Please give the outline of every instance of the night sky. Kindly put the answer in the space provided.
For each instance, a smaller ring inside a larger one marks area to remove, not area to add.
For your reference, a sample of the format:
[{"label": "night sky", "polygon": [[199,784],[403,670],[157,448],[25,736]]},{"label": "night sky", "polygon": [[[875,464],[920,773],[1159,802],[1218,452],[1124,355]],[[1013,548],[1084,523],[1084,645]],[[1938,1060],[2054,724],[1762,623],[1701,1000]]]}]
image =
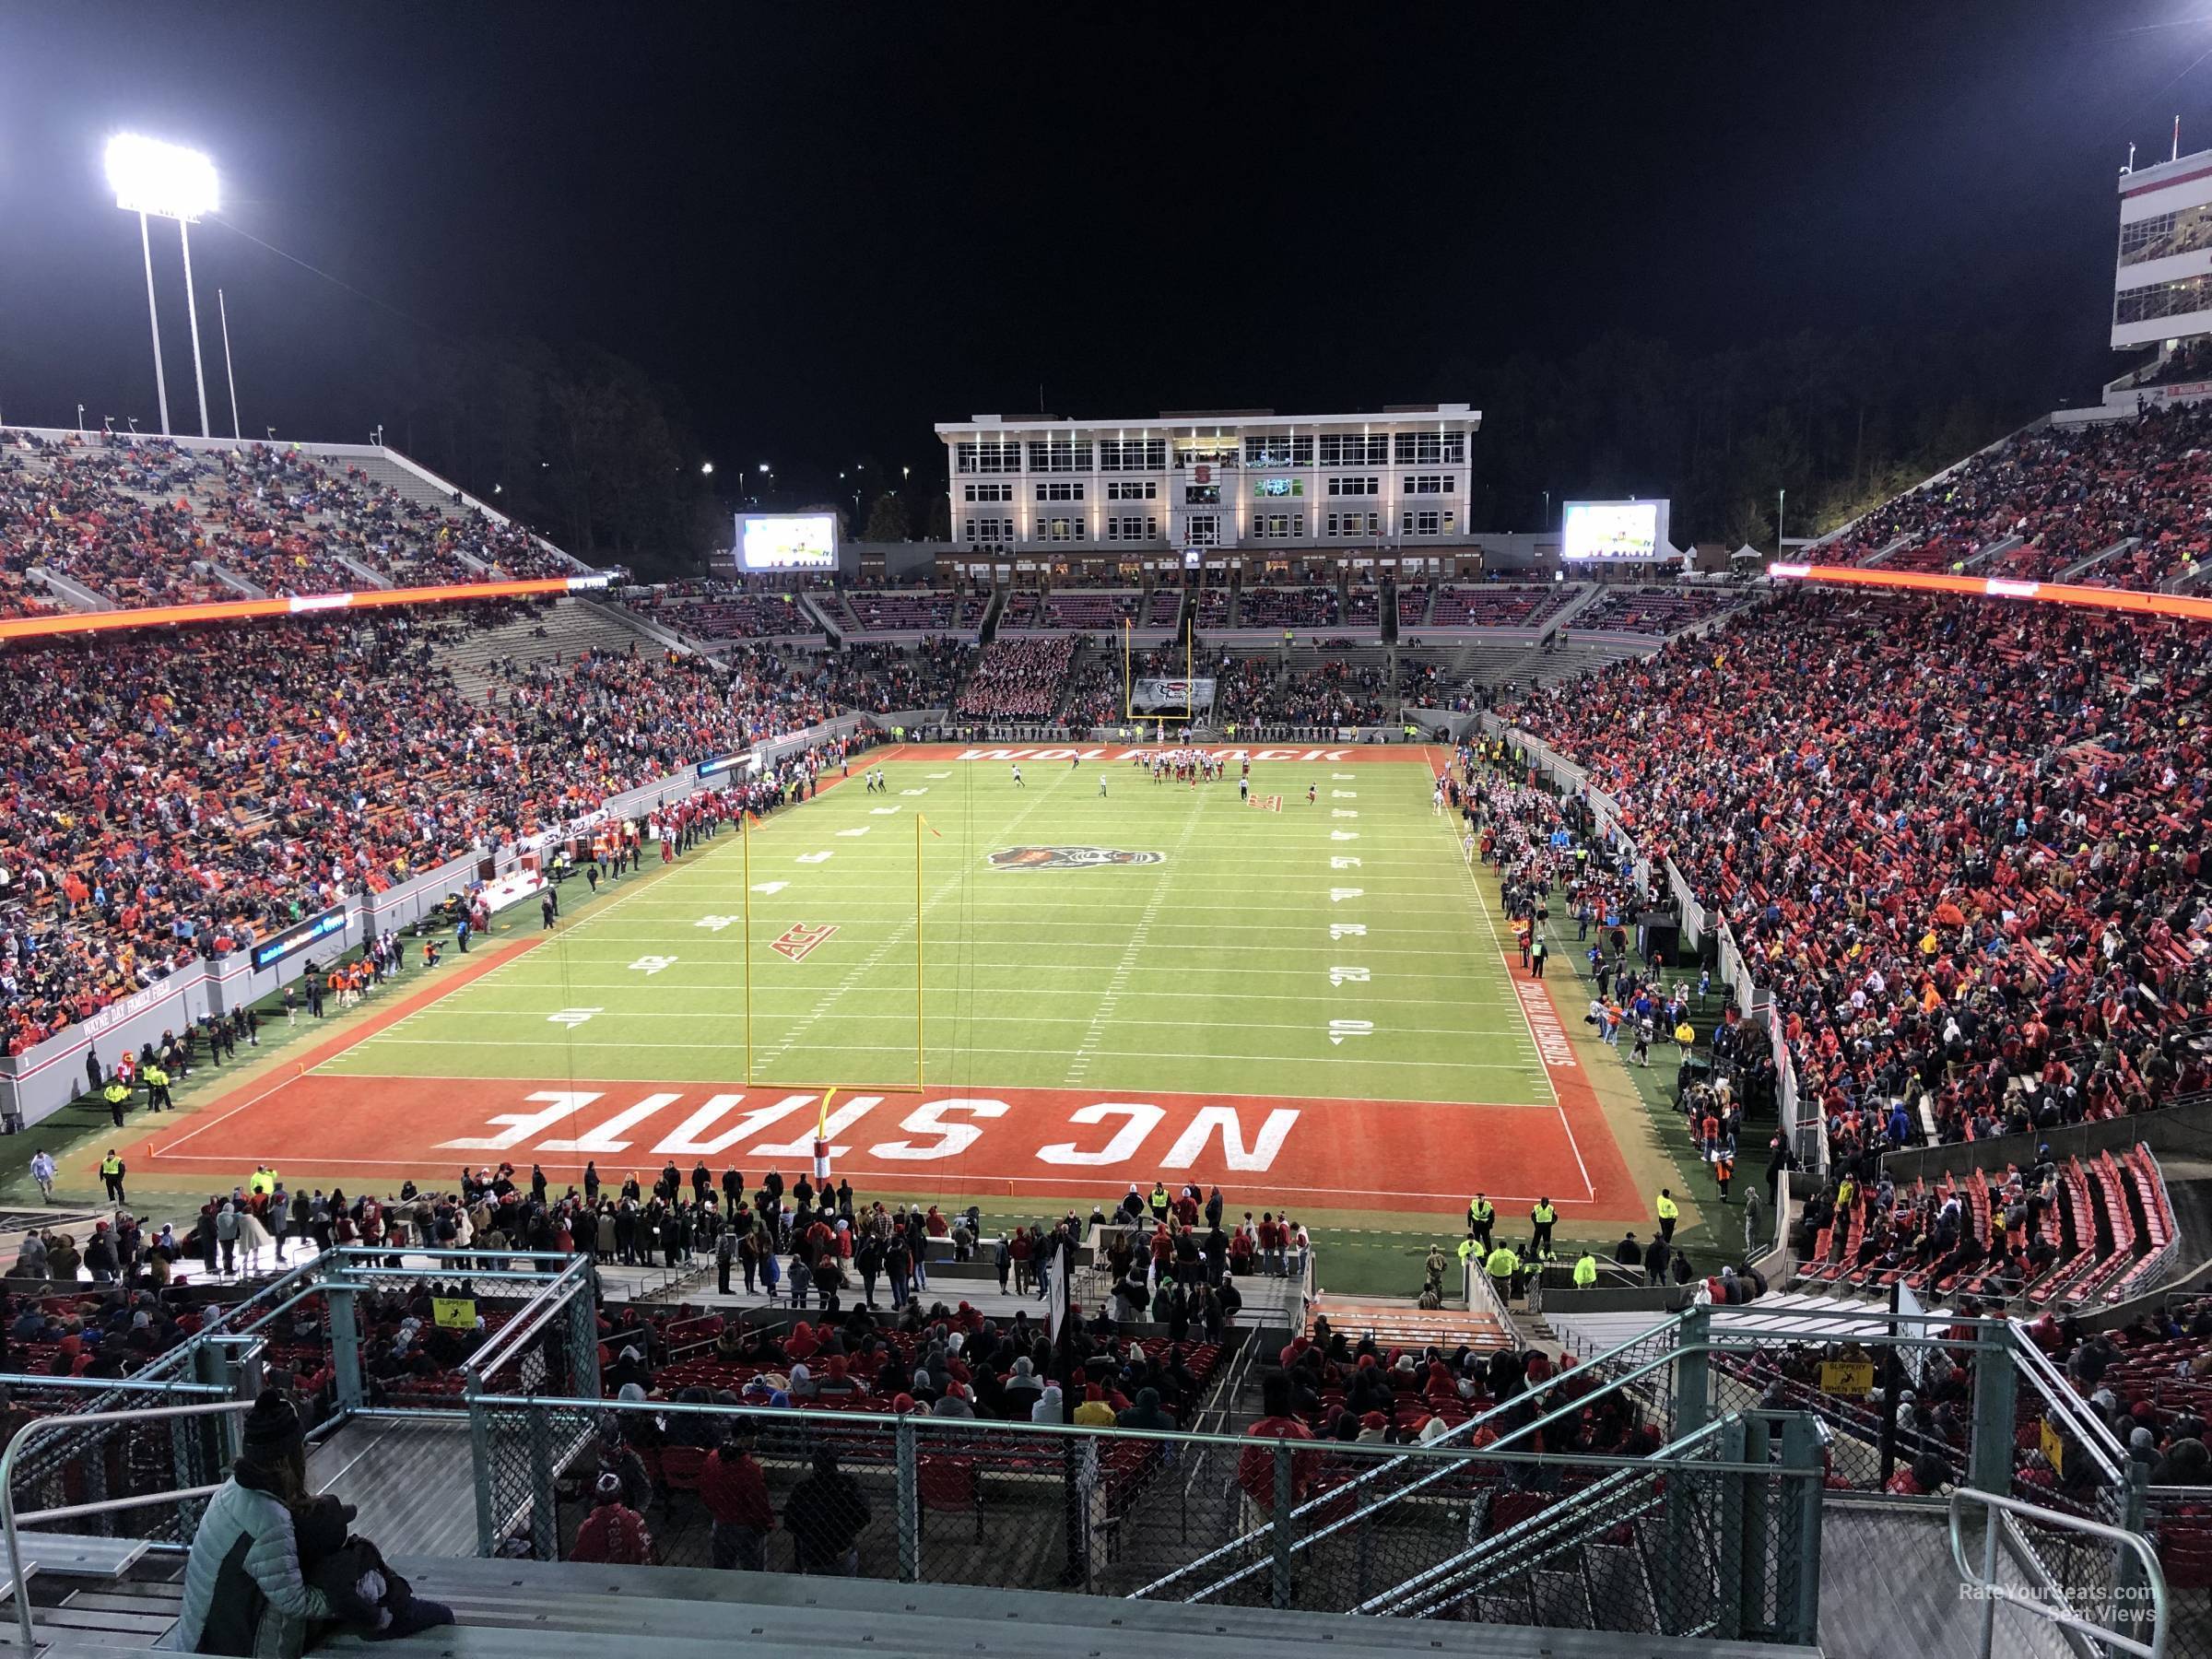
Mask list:
[{"label": "night sky", "polygon": [[[2159,160],[2178,112],[2184,150],[2212,146],[2212,6],[2195,4],[1348,7],[1182,7],[72,5],[0,0],[0,416],[42,425],[155,412],[136,227],[102,184],[101,144],[124,127],[207,149],[223,173],[226,206],[193,240],[213,405],[226,430],[214,293],[226,289],[246,430],[356,441],[379,418],[371,368],[396,338],[514,333],[629,354],[677,390],[703,455],[806,471],[862,453],[935,469],[930,422],[992,409],[1112,416],[1208,406],[1318,411],[1483,396],[1487,370],[1521,348],[1563,354],[1607,329],[1663,337],[1691,352],[1796,329],[1970,327],[1985,319],[2048,318],[2053,397],[2088,395],[2103,374],[2118,168],[2131,140]],[[155,227],[173,418],[196,431],[174,227]],[[249,234],[349,284],[354,293],[255,244]]]}]

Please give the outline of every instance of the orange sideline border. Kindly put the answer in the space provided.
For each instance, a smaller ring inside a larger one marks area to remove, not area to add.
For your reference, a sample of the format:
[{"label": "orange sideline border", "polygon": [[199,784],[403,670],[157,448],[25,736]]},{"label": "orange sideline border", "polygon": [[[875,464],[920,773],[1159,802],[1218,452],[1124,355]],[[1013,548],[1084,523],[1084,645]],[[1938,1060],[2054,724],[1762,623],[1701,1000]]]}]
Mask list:
[{"label": "orange sideline border", "polygon": [[1813,564],[1773,563],[1768,572],[1777,579],[1891,588],[2031,601],[2204,621],[2212,619],[2212,599],[2130,589],[2106,589],[2075,584]]},{"label": "orange sideline border", "polygon": [[122,609],[99,612],[76,612],[0,620],[0,641],[269,617],[308,615],[325,611],[552,594],[600,589],[610,584],[605,575],[564,578],[523,579],[471,584],[453,584]]}]

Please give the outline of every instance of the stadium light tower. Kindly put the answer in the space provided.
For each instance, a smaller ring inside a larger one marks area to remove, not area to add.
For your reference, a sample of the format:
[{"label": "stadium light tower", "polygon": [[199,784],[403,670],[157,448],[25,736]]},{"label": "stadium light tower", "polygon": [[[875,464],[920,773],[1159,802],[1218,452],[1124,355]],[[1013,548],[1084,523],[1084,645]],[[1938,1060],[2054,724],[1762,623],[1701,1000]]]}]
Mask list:
[{"label": "stadium light tower", "polygon": [[179,222],[202,436],[212,436],[208,419],[189,251],[188,225],[220,205],[217,175],[211,160],[202,153],[128,133],[112,137],[105,151],[106,175],[121,209],[138,213],[163,434],[171,433],[150,253],[149,215],[172,218]]}]

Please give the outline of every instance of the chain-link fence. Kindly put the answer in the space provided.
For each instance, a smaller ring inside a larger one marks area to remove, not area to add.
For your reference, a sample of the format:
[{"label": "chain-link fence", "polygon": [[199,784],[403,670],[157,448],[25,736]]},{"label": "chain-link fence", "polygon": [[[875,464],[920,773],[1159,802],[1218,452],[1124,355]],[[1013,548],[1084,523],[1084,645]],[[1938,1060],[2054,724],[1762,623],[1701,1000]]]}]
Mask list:
[{"label": "chain-link fence", "polygon": [[[861,1408],[814,1410],[684,1405],[599,1408],[589,1402],[482,1397],[471,1403],[493,1548],[544,1558],[759,1568],[1006,1589],[1049,1588],[1147,1598],[1665,1630],[1794,1629],[1818,1591],[1803,1494],[1820,1479],[1809,1422],[1790,1441],[1796,1467],[1781,1468],[1782,1442],[1758,1419],[1732,1418],[1644,1456],[1474,1446],[1278,1440],[938,1418]],[[1550,1415],[1526,1405],[1523,1427],[1581,1414],[1579,1401]]]},{"label": "chain-link fence", "polygon": [[[231,1456],[229,1424],[216,1416],[94,1422],[46,1430],[26,1442],[11,1469],[8,1483],[14,1509],[19,1515],[93,1505],[149,1494],[190,1490],[219,1482]],[[7,1396],[0,1443],[13,1439],[25,1424],[65,1418],[135,1414],[225,1397],[222,1388],[185,1382],[138,1382],[56,1377],[0,1376]],[[188,1498],[172,1504],[101,1511],[60,1521],[29,1524],[29,1528],[175,1543],[189,1541],[205,1500]]]},{"label": "chain-link fence", "polygon": [[2164,1572],[2168,1592],[2168,1652],[2177,1659],[2212,1659],[2212,1488],[2147,1487],[2144,1492],[2142,1529],[2152,1540]]}]

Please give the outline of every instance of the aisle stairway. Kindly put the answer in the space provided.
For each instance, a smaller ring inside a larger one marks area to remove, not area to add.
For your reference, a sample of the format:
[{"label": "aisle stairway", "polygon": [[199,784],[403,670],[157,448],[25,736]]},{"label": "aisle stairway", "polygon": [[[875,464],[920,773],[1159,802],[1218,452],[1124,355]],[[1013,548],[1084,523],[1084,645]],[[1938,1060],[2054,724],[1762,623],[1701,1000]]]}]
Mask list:
[{"label": "aisle stairway", "polygon": [[[985,1588],[725,1571],[397,1557],[392,1562],[419,1595],[450,1605],[460,1622],[401,1641],[368,1642],[351,1634],[325,1640],[313,1652],[413,1659],[542,1659],[549,1653],[594,1651],[618,1641],[631,1659],[785,1659],[794,1653],[868,1652],[916,1656],[977,1655],[979,1659],[1057,1659],[1117,1651],[1172,1653],[1180,1659],[1238,1659],[1265,1652],[1283,1659],[1382,1659],[1405,1654],[1487,1655],[1500,1659],[1788,1659],[1812,1649],[1559,1628],[1335,1616]],[[182,1589],[176,1582],[116,1583],[75,1594],[74,1610],[46,1609],[41,1651],[54,1659],[111,1659],[150,1652],[176,1618]],[[1650,1587],[1621,1577],[1634,1550],[1611,1548],[1594,1584],[1565,1571],[1536,1571],[1487,1611],[1581,1612],[1620,1628],[1609,1614],[1649,1603]],[[1609,1606],[1593,1607],[1601,1583]]]},{"label": "aisle stairway", "polygon": [[448,668],[464,694],[481,700],[492,681],[490,665],[505,656],[526,662],[556,657],[569,662],[586,650],[626,653],[632,650],[658,652],[662,646],[631,624],[618,609],[577,599],[556,599],[549,609],[472,633],[455,644],[441,646],[437,653],[441,665]]},{"label": "aisle stairway", "polygon": [[1371,1333],[1383,1347],[1438,1347],[1449,1354],[1463,1343],[1478,1353],[1516,1346],[1516,1335],[1486,1308],[1423,1310],[1409,1299],[1370,1298],[1365,1300],[1322,1294],[1311,1304],[1307,1330],[1311,1335],[1314,1321],[1325,1317],[1332,1330],[1354,1343]]},{"label": "aisle stairway", "polygon": [[[1855,1298],[1815,1293],[1772,1293],[1743,1305],[1711,1308],[1712,1330],[1747,1336],[1829,1341],[1879,1334],[1889,1327],[1883,1306]],[[1586,1313],[1562,1312],[1556,1298],[1546,1302],[1545,1320],[1565,1348],[1586,1357],[1608,1350],[1664,1323],[1668,1315],[1647,1309]],[[1836,1312],[1865,1314],[1865,1320],[1809,1319],[1799,1316]]]}]

